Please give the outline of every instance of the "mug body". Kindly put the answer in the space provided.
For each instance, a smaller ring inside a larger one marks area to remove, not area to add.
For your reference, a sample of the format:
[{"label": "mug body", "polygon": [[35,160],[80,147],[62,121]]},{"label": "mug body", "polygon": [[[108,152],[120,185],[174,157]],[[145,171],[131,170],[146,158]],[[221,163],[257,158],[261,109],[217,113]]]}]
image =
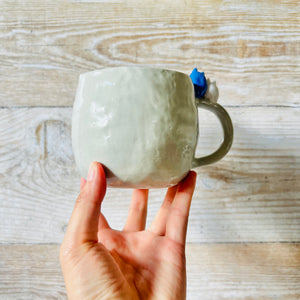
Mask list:
[{"label": "mug body", "polygon": [[79,83],[73,108],[72,123],[72,145],[76,163],[82,176],[86,179],[89,166],[92,161],[99,161],[105,168],[108,186],[117,187],[140,188],[155,188],[168,187],[176,184],[185,177],[191,168],[198,137],[198,114],[195,101],[193,84],[189,76],[183,73],[169,70],[141,67],[118,67],[93,71],[80,75]]}]

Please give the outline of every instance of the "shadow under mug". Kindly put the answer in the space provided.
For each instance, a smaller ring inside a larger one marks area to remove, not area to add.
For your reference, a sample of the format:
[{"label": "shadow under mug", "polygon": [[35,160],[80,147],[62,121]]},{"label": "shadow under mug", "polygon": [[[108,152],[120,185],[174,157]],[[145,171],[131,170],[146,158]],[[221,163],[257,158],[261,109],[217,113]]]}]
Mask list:
[{"label": "shadow under mug", "polygon": [[[144,67],[119,67],[93,71],[80,75],[79,83],[73,108],[72,123],[72,144],[75,160],[81,175],[86,178],[91,161],[98,161],[104,166],[106,174],[108,186],[126,188],[160,188],[175,185],[187,175],[190,169],[196,169],[201,166],[216,162],[226,155],[232,145],[233,137],[233,128],[231,120],[227,112],[221,105],[211,102],[205,98],[195,98],[193,82],[188,75],[180,72],[169,70]],[[224,137],[222,144],[214,153],[204,157],[196,158],[195,153],[199,134],[198,113],[197,107],[207,110],[215,114],[221,123]]]}]

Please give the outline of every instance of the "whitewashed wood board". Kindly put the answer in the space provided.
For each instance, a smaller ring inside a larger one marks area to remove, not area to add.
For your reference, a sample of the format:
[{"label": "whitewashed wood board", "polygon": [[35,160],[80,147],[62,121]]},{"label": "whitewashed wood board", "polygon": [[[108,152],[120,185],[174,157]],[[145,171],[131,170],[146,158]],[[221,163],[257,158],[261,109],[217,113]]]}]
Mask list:
[{"label": "whitewashed wood board", "polygon": [[232,245],[188,245],[186,250],[187,260],[187,268],[188,300],[197,300],[244,299],[255,300],[262,299],[267,300],[282,299],[295,300],[300,298],[300,266],[299,262],[300,244],[230,244]]},{"label": "whitewashed wood board", "polygon": [[[229,107],[228,110],[233,120],[235,131],[234,145],[228,155],[218,163],[200,169],[191,209],[188,236],[188,241],[196,243],[235,242],[277,242],[300,241],[300,188],[299,184],[300,174],[300,108],[263,108]],[[0,206],[0,226],[1,230],[0,243],[61,243],[77,194],[78,196],[80,178],[73,160],[70,135],[71,108],[51,108],[0,108],[0,173],[1,183]],[[103,211],[114,228],[122,228],[126,218],[132,190],[108,189],[107,196],[104,202]],[[197,150],[198,154],[211,152],[216,148],[221,138],[220,126],[212,115],[201,111],[199,115],[200,123],[200,140]],[[149,212],[148,225],[157,211],[165,193],[164,190],[150,190]]]},{"label": "whitewashed wood board", "polygon": [[[193,243],[187,246],[188,300],[257,299],[300,299],[300,250],[300,195],[300,2],[295,0],[275,1],[242,0],[238,1],[149,0],[43,0],[10,1],[0,0],[0,239],[0,299],[67,299],[58,258],[58,245],[43,245],[61,242],[78,192],[80,178],[73,160],[70,136],[71,107],[73,103],[79,74],[93,69],[129,65],[143,65],[173,69],[188,73],[196,66],[217,81],[220,91],[220,103],[226,106],[234,121],[235,139],[231,151],[221,162],[200,169],[192,205],[187,240]],[[132,190],[109,189],[102,209],[113,227],[122,229],[128,210]],[[211,115],[200,112],[201,138],[197,150],[198,155],[211,152],[221,140],[220,127]],[[148,225],[158,209],[166,190],[150,190]]]},{"label": "whitewashed wood board", "polygon": [[[252,299],[284,299],[295,300],[300,298],[300,267],[299,260],[300,244],[250,244],[196,245],[188,244],[186,248],[187,264],[187,300]],[[0,299],[67,299],[59,261],[59,245],[13,245],[7,246],[1,245],[0,250]]]},{"label": "whitewashed wood board", "polygon": [[217,80],[222,101],[228,105],[284,105],[299,106],[300,80],[300,6],[298,1],[169,1],[70,1],[66,0],[24,1],[0,1],[1,16],[0,21],[0,106],[23,105],[38,105],[63,106],[72,104],[80,72],[106,67],[130,65],[144,65],[174,69],[188,73],[195,67],[205,71],[208,76]]}]

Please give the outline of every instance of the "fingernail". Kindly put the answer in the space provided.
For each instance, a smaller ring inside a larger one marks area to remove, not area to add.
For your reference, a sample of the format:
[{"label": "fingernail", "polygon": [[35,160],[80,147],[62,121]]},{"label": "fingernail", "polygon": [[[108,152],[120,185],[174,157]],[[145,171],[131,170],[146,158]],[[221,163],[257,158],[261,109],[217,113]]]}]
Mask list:
[{"label": "fingernail", "polygon": [[88,181],[92,181],[95,177],[96,173],[97,172],[95,163],[91,163],[88,173],[87,181],[88,179]]},{"label": "fingernail", "polygon": [[191,173],[194,173],[194,176],[198,177],[196,176],[198,175],[196,171],[191,171]]}]

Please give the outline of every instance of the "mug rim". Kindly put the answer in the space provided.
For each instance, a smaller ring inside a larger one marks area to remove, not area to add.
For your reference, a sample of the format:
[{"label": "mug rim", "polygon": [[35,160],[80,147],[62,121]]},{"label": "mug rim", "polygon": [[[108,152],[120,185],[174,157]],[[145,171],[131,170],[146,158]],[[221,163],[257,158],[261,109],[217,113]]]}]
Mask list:
[{"label": "mug rim", "polygon": [[80,74],[79,76],[85,76],[92,73],[97,72],[102,73],[102,72],[115,70],[122,69],[141,69],[157,71],[165,71],[175,73],[179,73],[189,77],[190,79],[190,76],[184,72],[175,70],[162,68],[148,66],[138,65],[133,65],[131,66],[124,66],[110,67],[106,67],[101,69],[97,69],[85,72]]}]

